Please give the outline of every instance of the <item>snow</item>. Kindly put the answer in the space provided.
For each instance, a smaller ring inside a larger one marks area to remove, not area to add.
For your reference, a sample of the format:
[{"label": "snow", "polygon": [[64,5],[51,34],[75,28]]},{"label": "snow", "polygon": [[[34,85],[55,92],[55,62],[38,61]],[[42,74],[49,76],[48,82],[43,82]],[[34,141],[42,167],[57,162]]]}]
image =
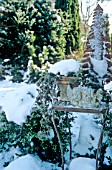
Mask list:
[{"label": "snow", "polygon": [[[32,107],[35,101],[35,99],[37,95],[36,89],[36,85],[34,84],[18,83],[13,83],[9,81],[0,81],[0,105],[4,108],[2,108],[6,113],[7,119],[11,121],[13,121],[19,124],[20,124],[25,121],[26,116],[30,114],[31,107]],[[73,117],[75,118],[71,125],[72,138],[73,151],[74,153],[85,154],[87,153],[90,154],[92,153],[89,148],[95,147],[96,149],[98,140],[101,127],[100,125],[95,122],[99,120],[99,117],[96,118],[94,114],[73,113]],[[58,167],[57,164],[47,163],[49,162],[44,162],[39,158],[30,154],[20,157],[16,156],[21,154],[18,148],[14,148],[12,147],[10,151],[10,152],[3,151],[0,155],[0,170],[13,170],[11,169],[22,170],[26,169],[29,170],[50,170],[54,169],[61,170],[61,167]],[[75,162],[74,160],[71,162],[70,169],[74,167],[78,169],[75,170],[83,169],[84,165],[86,170],[94,170],[94,166],[90,165],[93,160],[85,158],[75,158]],[[4,166],[3,168],[4,162],[10,162],[8,166],[4,168]],[[54,135],[54,132],[52,130],[50,131],[51,139]],[[92,135],[94,139],[95,140],[92,140],[90,135]],[[78,163],[79,159],[82,164]],[[67,156],[66,154],[66,158],[67,160]],[[31,93],[32,95],[29,94]],[[67,166],[66,164],[65,167]]]},{"label": "snow", "polygon": [[[73,117],[75,118],[74,122],[72,124],[71,131],[73,135],[72,143],[73,143],[74,152],[79,154],[84,155],[89,154],[89,155],[93,153],[95,149],[97,149],[98,142],[101,130],[101,125],[95,122],[98,122],[102,118],[97,115],[84,113],[73,113]],[[92,149],[93,147],[94,149],[94,150]]]},{"label": "snow", "polygon": [[97,92],[94,92],[94,89],[86,87],[87,86],[80,86],[72,88],[71,89],[70,85],[68,85],[67,90],[67,95],[68,99],[71,103],[72,104],[76,107],[87,108],[93,108],[95,109],[100,107],[101,105],[102,95],[102,91],[103,93],[102,89],[97,90]]},{"label": "snow", "polygon": [[24,156],[22,156],[20,157],[11,162],[6,168],[1,168],[0,170],[14,170],[12,169],[17,170],[51,170],[56,169],[56,170],[60,170],[63,168],[59,167],[57,168],[57,165],[55,164],[50,163],[42,161],[38,156],[34,154],[35,155],[28,154]]},{"label": "snow", "polygon": [[104,85],[104,89],[108,91],[112,91],[112,81]]},{"label": "snow", "polygon": [[[17,170],[52,170],[57,168],[57,170],[61,170],[61,167],[57,167],[57,164],[53,164],[48,162],[43,161],[37,156],[39,155],[34,154],[30,155],[32,154],[26,154],[28,155],[21,156],[22,154],[19,148],[19,147],[14,148],[13,146],[8,152],[4,151],[0,153],[0,170],[14,170],[12,169]],[[4,169],[4,163],[8,163],[6,162],[11,163],[6,167]]]},{"label": "snow", "polygon": [[23,156],[21,157],[12,162],[5,168],[3,169],[6,170],[13,170],[11,169],[20,170],[26,170],[24,169],[29,170],[45,170],[45,169],[40,167],[39,162],[32,156],[28,154],[29,155]]},{"label": "snow", "polygon": [[[100,10],[100,6],[98,4],[95,10],[94,9],[94,14],[92,28],[90,30],[90,34],[88,38],[89,44],[90,42],[90,48],[94,51],[89,56],[91,60],[92,65],[93,65],[92,69],[98,74],[100,78],[102,78],[106,75],[108,75],[108,60],[106,56],[107,53],[108,55],[108,49],[106,45],[106,44],[110,44],[109,41],[110,40],[104,40],[104,36],[105,38],[107,34],[106,33],[106,26],[104,26],[105,20],[104,14],[103,13],[103,9]],[[93,38],[92,36],[93,34]],[[100,82],[100,79],[99,80]]]},{"label": "snow", "polygon": [[[10,162],[18,158],[17,154],[18,155],[21,155],[21,151],[20,151],[19,147],[13,148],[15,147],[10,147],[12,148],[8,151],[6,153],[6,151],[3,150],[0,154],[0,170],[2,170],[4,163],[5,162]],[[7,148],[7,150],[8,150],[8,145],[6,145],[5,143],[4,148]]]},{"label": "snow", "polygon": [[[88,150],[90,149],[89,148],[95,147],[94,148],[94,149],[96,148],[97,150],[98,140],[100,136],[100,132],[101,132],[100,130],[94,121],[86,120],[81,124],[80,129],[77,145],[75,147],[75,151],[76,153],[80,153],[82,155],[86,155],[87,153],[90,154],[93,152]],[[93,138],[93,142],[92,140]]]},{"label": "snow", "polygon": [[[24,122],[25,122],[27,116],[30,115],[31,111],[32,108],[35,103],[36,97],[38,94],[36,88],[37,88],[36,84],[16,83],[12,83],[11,81],[5,80],[4,81],[0,81],[0,106],[2,106],[2,109],[6,114],[8,121],[13,121],[18,124],[20,125]],[[73,154],[85,155],[87,154],[89,155],[94,154],[94,151],[97,147],[98,142],[102,126],[98,123],[101,118],[103,118],[99,116],[94,114],[82,113],[72,113],[74,118],[74,120],[71,124],[72,140],[72,144]],[[14,169],[19,170],[26,170],[24,169],[31,170],[61,170],[61,167],[58,167],[57,164],[53,164],[48,162],[42,162],[42,161],[38,156],[27,154],[29,155],[21,156],[22,157],[16,156],[22,154],[20,153],[19,148],[15,148],[11,147],[10,151],[4,151],[0,153],[0,170],[10,170]],[[72,59],[68,60],[63,60],[53,65],[49,70],[50,74],[51,72],[55,74],[59,72],[60,72],[61,75],[67,75],[69,71],[72,72],[78,72],[80,67],[80,63],[75,60]],[[69,170],[84,170],[82,169],[91,170],[95,170],[95,164],[96,160],[94,159],[93,159],[81,157],[77,158],[74,158],[71,162],[69,168]],[[107,148],[107,151],[105,159],[105,163],[107,164],[109,163],[108,159],[111,154],[111,150],[112,148]],[[112,82],[108,83],[110,84],[105,85],[105,89],[108,90],[108,89],[112,89]],[[94,68],[102,77],[101,69],[98,64],[98,68],[94,67]],[[50,138],[54,137],[54,132],[51,128],[50,133]],[[3,168],[4,162],[9,162],[8,166],[4,168],[4,166]],[[69,161],[67,153],[66,156],[67,164],[69,164]],[[95,65],[96,60],[92,62]],[[103,62],[101,67],[105,66]]]},{"label": "snow", "polygon": [[110,10],[110,6],[112,6],[112,1],[110,0],[105,1],[107,0],[103,1],[103,3],[99,2],[99,3],[104,10],[104,13],[107,14],[108,14],[109,20],[109,28],[110,30],[109,31],[111,35],[112,32],[112,19],[111,21],[112,11]]},{"label": "snow", "polygon": [[12,121],[20,125],[24,122],[25,122],[27,116],[30,115],[32,107],[35,102],[37,94],[36,87],[36,85],[34,84],[27,84],[23,83],[19,84],[14,83],[10,83],[7,81],[2,81],[4,82],[0,82],[0,106],[2,106],[2,110],[6,113],[6,117],[8,121]]},{"label": "snow", "polygon": [[[4,81],[0,81],[0,105],[5,113],[8,121],[12,121],[20,125],[25,121],[27,116],[31,114],[31,110],[35,102],[36,98],[38,94],[36,88],[36,84],[16,83],[9,82],[8,78]],[[97,149],[98,142],[101,131],[102,126],[98,122],[103,117],[93,114],[73,113],[74,120],[71,124],[72,139],[72,143],[73,155],[77,154],[85,156],[86,154],[89,155],[94,154],[95,149]],[[4,146],[7,150],[6,152],[5,148],[0,154],[0,170],[52,170],[54,169],[61,170],[61,167],[59,167],[55,164],[44,162],[36,155],[32,155],[28,154],[20,157],[17,155],[21,155],[21,152],[17,146],[16,148],[12,147],[8,152],[8,147],[6,143]],[[92,48],[95,48],[95,53],[94,51],[95,58],[90,58],[93,66],[93,70],[101,77],[107,74],[107,62],[104,57],[102,61],[101,59],[102,51],[102,47],[100,43],[100,33],[95,27],[94,31],[95,39],[90,41]],[[80,68],[80,62],[73,59],[69,59],[67,60],[63,60],[51,66],[48,72],[55,74],[59,73],[65,76],[72,72],[76,73],[76,75]],[[69,170],[96,170],[96,160],[94,159],[79,157],[80,158],[75,158],[71,161],[69,166]],[[109,166],[109,160],[112,156],[112,147],[107,147],[104,162]],[[112,91],[112,81],[104,86],[104,89],[108,91]],[[55,134],[52,128],[50,131],[49,139],[52,139]],[[95,20],[95,24],[98,26],[99,21],[99,28],[101,26],[101,21],[100,21]],[[103,48],[104,46],[103,56],[106,54],[106,47],[104,43]],[[8,166],[4,168],[3,166],[5,162],[9,162]],[[101,31],[102,33],[106,33],[102,26]],[[57,18],[60,23],[61,19],[57,14]],[[8,62],[7,58],[4,62]],[[67,164],[70,161],[68,160]],[[104,18],[99,18],[102,19]],[[99,40],[98,38],[99,35]]]},{"label": "snow", "polygon": [[97,73],[98,73],[99,76],[102,77],[107,73],[107,62],[104,60],[99,60],[92,58],[91,59],[91,63],[92,61],[94,71]]},{"label": "snow", "polygon": [[71,161],[69,168],[69,170],[75,170],[73,169],[78,170],[95,170],[96,169],[95,166],[95,161],[96,163],[95,159],[86,158],[80,157],[81,158],[76,158]]},{"label": "snow", "polygon": [[[94,39],[90,39],[89,41],[92,49],[94,50],[93,55],[94,53],[94,58],[91,57],[91,61],[93,65],[93,69],[101,78],[105,75],[107,74],[107,69],[108,67],[107,62],[105,56],[105,55],[107,52],[106,48],[105,47],[105,42],[103,42],[103,39],[102,42],[104,43],[102,47],[101,38],[101,36],[105,36],[105,27],[102,27],[102,23],[104,23],[104,18],[103,13],[98,10],[95,10],[96,13],[94,19],[94,25],[92,29],[93,29]],[[102,59],[103,56],[103,61]],[[97,28],[96,26],[97,24]]]},{"label": "snow", "polygon": [[51,73],[55,74],[60,73],[60,75],[68,76],[67,75],[69,74],[67,73],[74,72],[78,72],[80,67],[80,63],[77,61],[73,59],[70,59],[66,60],[62,60],[59,62],[58,62],[51,66],[49,70],[47,71],[50,73]]},{"label": "snow", "polygon": [[[52,170],[53,168],[59,170],[61,170],[61,167],[55,167],[57,166],[47,162],[42,162],[40,158],[36,155],[26,154],[28,155],[22,156],[20,157],[11,162],[7,167],[0,169],[3,170],[10,170],[14,169],[19,170],[26,170],[24,169],[31,170]],[[82,169],[91,170],[95,170],[95,166],[96,160],[94,159],[87,158],[81,157],[80,158],[76,158],[71,161],[69,166],[69,170],[74,170],[74,167],[77,170],[84,170]],[[66,165],[65,166],[66,168]]]},{"label": "snow", "polygon": [[58,15],[56,15],[58,21],[61,22],[61,17]]},{"label": "snow", "polygon": [[0,11],[4,11],[6,9],[4,7],[0,6]]},{"label": "snow", "polygon": [[106,152],[104,160],[104,163],[107,165],[109,165],[109,158],[112,162],[111,158],[112,160],[112,146],[106,148]]}]

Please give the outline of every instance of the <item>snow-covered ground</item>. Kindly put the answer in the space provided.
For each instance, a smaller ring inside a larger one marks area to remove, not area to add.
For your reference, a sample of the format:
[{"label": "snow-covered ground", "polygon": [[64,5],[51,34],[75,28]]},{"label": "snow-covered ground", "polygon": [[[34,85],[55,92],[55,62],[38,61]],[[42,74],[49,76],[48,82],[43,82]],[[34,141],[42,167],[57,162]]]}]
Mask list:
[{"label": "snow-covered ground", "polygon": [[[72,123],[71,132],[72,130],[72,142],[73,154],[72,156],[74,157],[69,166],[69,160],[65,166],[65,170],[68,165],[69,169],[70,170],[95,170],[95,164],[96,160],[94,159],[83,157],[75,158],[74,154],[76,153],[83,156],[86,155],[92,155],[97,147],[100,134],[101,130],[101,126],[99,122],[100,119],[102,118],[95,114],[79,113],[70,113],[73,114],[74,120]],[[5,111],[6,116],[8,121],[13,121],[18,124],[20,125],[24,122],[25,122],[27,115],[30,115],[31,108],[34,106],[36,97],[38,95],[36,89],[36,85],[34,84],[18,83],[12,83],[11,81],[5,80],[4,81],[0,81],[0,105],[2,110]],[[18,147],[14,148],[12,147],[10,151],[0,153],[0,170],[55,170],[61,170],[61,167],[56,167],[58,166],[47,162],[42,162],[42,160],[36,155],[30,155],[30,154],[20,157],[16,155],[18,155],[22,154]],[[68,71],[69,71],[67,66],[66,68],[67,61],[59,63],[58,64],[59,68],[61,68],[61,73],[62,75],[66,75]],[[74,67],[70,68],[71,73],[75,68],[75,71],[78,71],[80,66],[78,62],[72,60],[70,61],[69,59],[69,66],[71,62],[73,66]],[[108,156],[112,157],[112,148],[107,148],[106,158],[105,161],[107,165],[108,163]],[[4,162],[10,162],[8,166],[7,167],[3,167]],[[66,161],[68,158],[68,154],[66,154]],[[59,69],[55,70],[54,71],[59,72]],[[107,86],[104,88],[108,88]],[[51,69],[50,72],[52,72]],[[110,89],[110,84],[109,87]],[[53,66],[52,69],[53,70]]]},{"label": "snow-covered ground", "polygon": [[95,159],[85,158],[81,157],[79,158],[73,159],[71,162],[70,167],[69,165],[69,170],[74,170],[74,168],[77,170],[85,170],[83,169],[88,170],[95,170]]}]

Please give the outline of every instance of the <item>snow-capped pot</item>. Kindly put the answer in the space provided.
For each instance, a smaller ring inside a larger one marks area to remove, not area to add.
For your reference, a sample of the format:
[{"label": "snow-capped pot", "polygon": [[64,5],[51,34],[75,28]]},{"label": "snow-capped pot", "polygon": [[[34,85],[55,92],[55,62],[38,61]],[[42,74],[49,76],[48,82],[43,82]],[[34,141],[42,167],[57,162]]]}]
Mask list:
[{"label": "snow-capped pot", "polygon": [[69,59],[65,60],[62,60],[58,62],[51,66],[49,70],[47,71],[50,73],[54,74],[55,77],[55,75],[59,75],[59,78],[60,76],[58,83],[60,91],[60,100],[65,101],[69,101],[67,95],[67,87],[70,83],[71,86],[77,86],[78,84],[78,78],[80,67],[80,62],[73,59]]}]

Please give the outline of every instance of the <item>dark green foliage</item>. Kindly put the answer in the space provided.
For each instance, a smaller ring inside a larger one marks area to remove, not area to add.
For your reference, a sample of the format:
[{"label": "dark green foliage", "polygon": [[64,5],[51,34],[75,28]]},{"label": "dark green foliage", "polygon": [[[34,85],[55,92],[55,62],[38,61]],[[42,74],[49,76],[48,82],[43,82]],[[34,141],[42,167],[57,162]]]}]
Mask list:
[{"label": "dark green foliage", "polygon": [[35,18],[35,23],[32,27],[32,30],[35,32],[36,36],[35,44],[36,46],[36,53],[38,56],[37,61],[35,58],[34,64],[38,63],[39,67],[41,67],[41,65],[48,61],[51,63],[53,63],[57,61],[61,58],[61,60],[64,56],[64,52],[65,52],[64,48],[65,44],[65,40],[63,34],[64,34],[64,30],[63,23],[57,19],[57,12],[51,9],[51,3],[46,3],[46,1],[45,0],[41,1],[43,2],[35,1],[34,5],[34,9],[31,9],[34,11],[35,8],[38,11],[31,17],[34,18]]},{"label": "dark green foliage", "polygon": [[[37,98],[36,106],[39,110],[40,113],[42,113],[41,126],[46,129],[44,129],[43,132],[48,133],[50,129],[53,129],[54,133],[54,137],[52,141],[52,144],[51,148],[53,147],[53,154],[56,153],[58,154],[58,159],[61,161],[61,158],[62,156],[60,152],[60,143],[58,140],[58,139],[53,123],[52,118],[54,115],[55,123],[55,124],[57,128],[63,147],[64,152],[68,151],[67,150],[68,137],[67,126],[67,118],[64,112],[54,112],[53,114],[52,106],[57,100],[59,94],[59,90],[57,84],[58,76],[50,75],[52,74],[47,74],[38,81],[37,85],[39,93],[38,97]],[[55,143],[57,140],[58,144],[58,145]],[[45,137],[47,135],[44,135],[44,139]],[[55,156],[55,160],[56,158],[57,156]]]},{"label": "dark green foliage", "polygon": [[1,6],[4,6],[5,10],[3,12],[0,16],[0,24],[1,22],[0,29],[1,29],[0,36],[0,58],[9,59],[10,59],[10,61],[13,66],[17,64],[18,65],[24,69],[27,67],[28,57],[28,50],[25,43],[27,42],[27,37],[26,39],[25,31],[29,26],[27,22],[27,16],[26,18],[27,8],[26,3],[25,1],[20,3],[20,2],[15,1],[11,1],[7,2],[7,0],[1,2]]},{"label": "dark green foliage", "polygon": [[61,10],[66,12],[70,10],[69,8],[70,6],[70,0],[56,0],[55,3],[55,8],[58,9],[63,9]]},{"label": "dark green foliage", "polygon": [[112,54],[112,32],[110,35],[110,46],[111,44],[110,49],[111,53],[109,54]]},{"label": "dark green foliage", "polygon": [[76,50],[79,49],[80,45],[80,22],[79,9],[79,5],[78,0],[56,0],[56,1],[55,5],[56,9],[62,9],[62,11],[66,11],[65,12],[69,17],[68,16],[69,22],[69,26],[68,31],[65,36],[66,42],[67,40],[66,47],[66,54],[70,54],[71,52]]},{"label": "dark green foliage", "polygon": [[112,146],[112,139],[111,141],[112,137],[112,110],[110,108],[111,102],[111,98],[110,94],[105,91],[104,94],[104,95],[103,99],[106,105],[107,110],[104,112],[104,125],[102,126],[104,126],[103,130],[104,136],[107,136],[107,140],[105,141],[105,145],[110,146]]},{"label": "dark green foliage", "polygon": [[109,36],[109,17],[107,13],[105,16],[105,21],[106,31],[106,35]]},{"label": "dark green foliage", "polygon": [[[54,10],[53,11],[51,3],[46,0],[31,0],[33,1],[23,0],[19,1],[19,0],[5,0],[0,2],[0,5],[4,7],[4,9],[0,15],[0,58],[6,59],[10,59],[9,63],[6,64],[12,64],[13,66],[18,65],[22,69],[26,70],[27,66],[38,70],[43,67],[47,67],[48,62],[52,63],[56,62],[64,57],[66,40],[65,40],[64,36],[65,30],[65,26],[58,13]],[[29,66],[28,64],[29,61]]]},{"label": "dark green foliage", "polygon": [[0,152],[4,151],[2,150],[8,151],[9,151],[9,150],[12,146],[16,147],[17,145],[18,140],[19,142],[20,136],[20,127],[14,123],[12,121],[11,123],[7,121],[5,114],[6,113],[1,113],[0,116],[0,127],[1,125],[0,130]]},{"label": "dark green foliage", "polygon": [[[1,115],[0,118],[0,124],[2,121],[2,126],[0,129],[0,152],[5,151],[9,151],[14,145],[15,149],[17,146],[20,148],[22,155],[37,153],[39,157],[43,160],[48,161],[53,163],[57,163],[61,164],[61,156],[60,149],[57,137],[55,132],[53,126],[51,119],[47,117],[45,121],[43,118],[43,114],[38,111],[33,111],[35,112],[32,112],[31,116],[27,118],[26,122],[21,126],[14,124],[16,123],[11,122],[7,122],[5,115]],[[66,123],[66,118],[63,119],[60,125],[59,121],[59,117],[57,116],[60,116],[60,120],[62,116],[63,118],[64,113],[61,113],[61,112],[57,114],[56,123],[59,132],[61,136],[61,139],[63,142],[64,151],[66,151],[67,140]],[[55,136],[51,137],[50,130],[52,130]]]},{"label": "dark green foliage", "polygon": [[[45,120],[44,117],[43,119],[44,115],[40,114],[40,111],[36,111],[32,113],[31,118],[30,116],[24,124],[22,128],[21,140],[20,141],[18,144],[24,154],[31,153],[37,153],[39,157],[43,160],[48,161],[54,163],[61,163],[61,158],[60,149],[57,137],[53,127],[53,125],[50,117],[45,117]],[[60,126],[59,128],[59,121],[57,117],[56,123],[59,129],[60,134],[63,142],[64,142],[64,147],[66,150],[66,141],[63,140],[66,138],[66,130],[64,127],[65,131],[64,132]],[[50,135],[50,130],[52,130],[54,134],[54,135],[52,138]]]},{"label": "dark green foliage", "polygon": [[[111,168],[112,165],[112,161],[111,156],[108,155],[106,149],[110,147],[111,149],[112,145],[112,115],[111,108],[109,111],[109,109],[105,111],[103,117],[104,117],[103,128],[103,137],[105,137],[101,144],[100,154],[98,155],[100,155],[99,160],[99,167],[102,169],[105,164],[105,159],[109,160],[108,161],[108,165],[109,164]],[[109,103],[108,102],[108,97],[107,98],[107,108]],[[107,95],[108,96],[108,93]]]},{"label": "dark green foliage", "polygon": [[[56,81],[59,78],[52,75],[52,76],[48,74],[48,75],[43,76],[37,83],[38,87],[37,89],[39,94],[37,97],[36,106],[36,110],[33,110],[31,116],[28,116],[26,122],[24,123],[20,126],[12,122],[8,122],[4,114],[0,114],[0,122],[2,126],[1,125],[0,132],[0,151],[4,151],[2,150],[9,151],[12,146],[17,147],[17,146],[20,148],[22,155],[37,153],[39,157],[43,160],[48,161],[53,163],[57,163],[61,165],[61,159],[62,155],[61,154],[60,147],[56,132],[53,124],[52,117],[52,108],[51,110],[52,105],[57,98],[55,98],[59,95],[59,91],[57,86]],[[54,118],[55,122],[62,144],[64,152],[64,153],[68,151],[68,145],[69,141],[68,128],[67,117],[65,113],[60,111],[60,112],[56,111],[55,113],[54,111]]]}]

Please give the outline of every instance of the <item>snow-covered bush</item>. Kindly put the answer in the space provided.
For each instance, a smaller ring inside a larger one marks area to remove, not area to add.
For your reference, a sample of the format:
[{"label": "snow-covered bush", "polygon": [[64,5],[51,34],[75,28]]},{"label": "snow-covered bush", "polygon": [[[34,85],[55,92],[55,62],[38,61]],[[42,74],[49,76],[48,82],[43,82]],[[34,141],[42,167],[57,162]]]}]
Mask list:
[{"label": "snow-covered bush", "polygon": [[62,161],[62,155],[63,157],[63,162],[64,160],[64,153],[68,151],[69,140],[68,119],[67,113],[65,114],[64,112],[58,111],[52,111],[52,105],[56,102],[58,102],[59,92],[59,90],[57,84],[57,80],[60,76],[55,76],[51,74],[47,74],[47,75],[41,77],[37,83],[37,88],[38,94],[35,105],[36,105],[36,109],[37,110],[33,109],[31,115],[27,117],[27,119],[21,126],[17,125],[13,122],[8,122],[6,119],[5,114],[2,118],[1,123],[0,135],[2,140],[1,139],[0,147],[1,151],[5,151],[10,150],[11,146],[17,147],[17,145],[20,149],[23,156],[29,153],[37,153],[40,157],[43,160],[48,161],[53,163],[57,163],[61,165]]}]

